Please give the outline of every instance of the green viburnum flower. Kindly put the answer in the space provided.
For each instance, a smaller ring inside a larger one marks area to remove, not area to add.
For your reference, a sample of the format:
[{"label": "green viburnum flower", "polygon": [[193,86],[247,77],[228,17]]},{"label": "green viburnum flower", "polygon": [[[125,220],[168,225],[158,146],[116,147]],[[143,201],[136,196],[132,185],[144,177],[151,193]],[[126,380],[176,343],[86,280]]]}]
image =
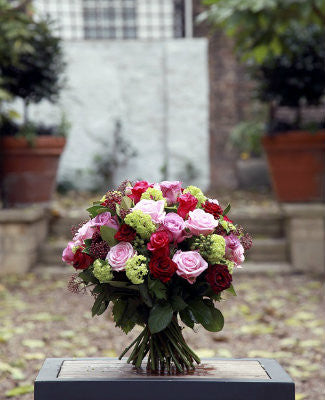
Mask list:
[{"label": "green viburnum flower", "polygon": [[99,280],[100,283],[106,283],[112,280],[113,278],[113,272],[111,267],[106,260],[96,259],[93,264],[94,270],[93,268],[93,273],[95,277]]},{"label": "green viburnum flower", "polygon": [[230,233],[232,231],[236,231],[236,229],[235,225],[225,220],[221,219],[220,218],[219,222],[223,228],[227,233]]},{"label": "green viburnum flower", "polygon": [[156,231],[156,227],[151,218],[150,215],[144,213],[140,210],[135,210],[128,214],[127,214],[124,220],[125,223],[133,228],[139,235],[142,239],[144,239],[149,240],[152,233]]},{"label": "green viburnum flower", "polygon": [[185,189],[183,193],[187,193],[188,192],[193,195],[193,196],[197,198],[198,202],[198,206],[200,207],[207,199],[206,197],[201,190],[197,187],[190,185]]},{"label": "green viburnum flower", "polygon": [[232,261],[226,259],[225,261],[224,259],[224,264],[228,267],[229,273],[232,274],[235,266],[235,263]]},{"label": "green viburnum flower", "polygon": [[140,284],[144,282],[144,276],[148,274],[148,269],[146,264],[147,258],[142,255],[137,255],[127,260],[125,267],[126,276],[127,276],[130,281],[134,284]]},{"label": "green viburnum flower", "polygon": [[198,249],[203,258],[205,258],[208,262],[212,264],[216,264],[220,262],[224,258],[225,252],[225,240],[221,235],[213,234],[207,236],[201,235],[196,238],[192,244],[191,247],[192,250]]},{"label": "green viburnum flower", "polygon": [[163,194],[161,190],[153,188],[148,188],[141,196],[141,200],[145,199],[157,201],[160,200],[165,200],[166,205],[167,204],[166,200],[163,196]]}]

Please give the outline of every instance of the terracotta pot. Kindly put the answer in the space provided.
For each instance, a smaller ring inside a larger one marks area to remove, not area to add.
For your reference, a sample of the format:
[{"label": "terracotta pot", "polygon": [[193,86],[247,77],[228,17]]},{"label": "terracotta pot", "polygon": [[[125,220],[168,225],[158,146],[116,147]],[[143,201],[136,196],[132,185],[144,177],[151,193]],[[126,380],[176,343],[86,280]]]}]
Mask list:
[{"label": "terracotta pot", "polygon": [[7,206],[11,206],[23,204],[49,202],[55,187],[57,170],[59,158],[63,150],[66,140],[65,138],[45,135],[37,138],[31,147],[24,138],[6,137],[0,138],[1,171],[0,172],[3,202]]},{"label": "terracotta pot", "polygon": [[273,187],[279,201],[286,202],[296,202],[325,201],[325,131],[319,131],[314,134],[308,132],[298,131],[293,131],[272,137],[263,137],[263,145],[267,155]]}]

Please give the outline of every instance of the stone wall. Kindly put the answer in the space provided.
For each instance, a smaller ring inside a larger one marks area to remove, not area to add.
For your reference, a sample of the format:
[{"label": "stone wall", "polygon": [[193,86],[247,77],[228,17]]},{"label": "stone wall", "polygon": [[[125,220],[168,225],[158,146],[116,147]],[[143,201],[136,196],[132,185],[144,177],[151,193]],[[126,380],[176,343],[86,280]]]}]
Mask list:
[{"label": "stone wall", "polygon": [[48,226],[48,216],[47,212],[44,208],[36,206],[32,208],[16,209],[4,209],[0,210],[0,276],[11,273],[24,273],[29,271],[34,265],[38,257],[38,252],[40,247],[47,236]]},{"label": "stone wall", "polygon": [[[202,38],[197,39],[173,39],[162,41],[141,41],[137,40],[111,41],[65,41],[64,46],[67,63],[67,88],[62,94],[60,104],[72,126],[65,151],[61,159],[58,178],[60,182],[69,181],[79,188],[93,189],[98,183],[94,166],[94,159],[98,156],[108,160],[114,152],[113,137],[116,122],[121,123],[121,134],[137,155],[128,163],[117,170],[114,180],[144,178],[155,181],[165,178],[162,171],[167,169],[167,178],[189,180],[205,189],[210,185],[209,148],[207,39]],[[40,106],[34,106],[30,113],[33,118],[45,122],[57,122],[60,115],[60,108],[51,106],[43,102]]]}]

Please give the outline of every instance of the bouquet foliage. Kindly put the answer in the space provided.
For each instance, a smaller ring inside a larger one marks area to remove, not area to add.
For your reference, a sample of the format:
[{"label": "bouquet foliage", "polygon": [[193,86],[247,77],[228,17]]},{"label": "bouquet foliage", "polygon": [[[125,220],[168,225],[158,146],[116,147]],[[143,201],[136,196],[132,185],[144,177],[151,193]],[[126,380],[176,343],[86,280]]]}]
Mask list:
[{"label": "bouquet foliage", "polygon": [[92,309],[92,316],[103,314],[111,302],[114,321],[127,335],[137,324],[143,327],[141,333],[122,353],[120,358],[130,351],[127,362],[139,368],[146,356],[148,371],[161,373],[186,372],[194,368],[194,364],[200,362],[199,358],[186,343],[182,334],[182,326],[193,328],[198,323],[210,332],[218,332],[224,327],[223,315],[214,303],[221,301],[223,292],[227,291],[235,295],[232,279],[234,269],[240,267],[244,260],[244,252],[250,248],[252,243],[249,235],[227,217],[230,205],[223,210],[217,200],[208,199],[195,185],[182,188],[180,181],[165,181],[153,184],[143,181],[132,183],[125,181],[114,191],[110,191],[100,200],[87,209],[91,219],[74,229],[73,238],[64,249],[62,259],[80,272],[72,277],[69,286],[72,291],[89,290],[95,299]]}]

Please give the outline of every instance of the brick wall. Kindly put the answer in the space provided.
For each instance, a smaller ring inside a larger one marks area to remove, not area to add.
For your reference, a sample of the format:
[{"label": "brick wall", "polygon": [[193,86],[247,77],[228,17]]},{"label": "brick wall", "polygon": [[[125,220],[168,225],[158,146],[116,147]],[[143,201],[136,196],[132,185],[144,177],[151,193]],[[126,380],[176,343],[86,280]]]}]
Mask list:
[{"label": "brick wall", "polygon": [[[248,100],[252,84],[247,77],[243,68],[238,62],[234,54],[231,40],[225,36],[222,32],[213,30],[204,23],[200,24],[195,23],[194,28],[194,36],[201,37],[208,37],[209,68],[209,77],[210,85],[209,89],[210,105],[209,111],[210,127],[210,147],[211,189],[216,189],[222,187],[233,189],[238,187],[238,181],[235,164],[238,154],[229,148],[228,138],[231,130],[235,125],[245,117],[249,111],[249,104]],[[193,8],[194,18],[202,11],[201,0],[194,0]]]}]

